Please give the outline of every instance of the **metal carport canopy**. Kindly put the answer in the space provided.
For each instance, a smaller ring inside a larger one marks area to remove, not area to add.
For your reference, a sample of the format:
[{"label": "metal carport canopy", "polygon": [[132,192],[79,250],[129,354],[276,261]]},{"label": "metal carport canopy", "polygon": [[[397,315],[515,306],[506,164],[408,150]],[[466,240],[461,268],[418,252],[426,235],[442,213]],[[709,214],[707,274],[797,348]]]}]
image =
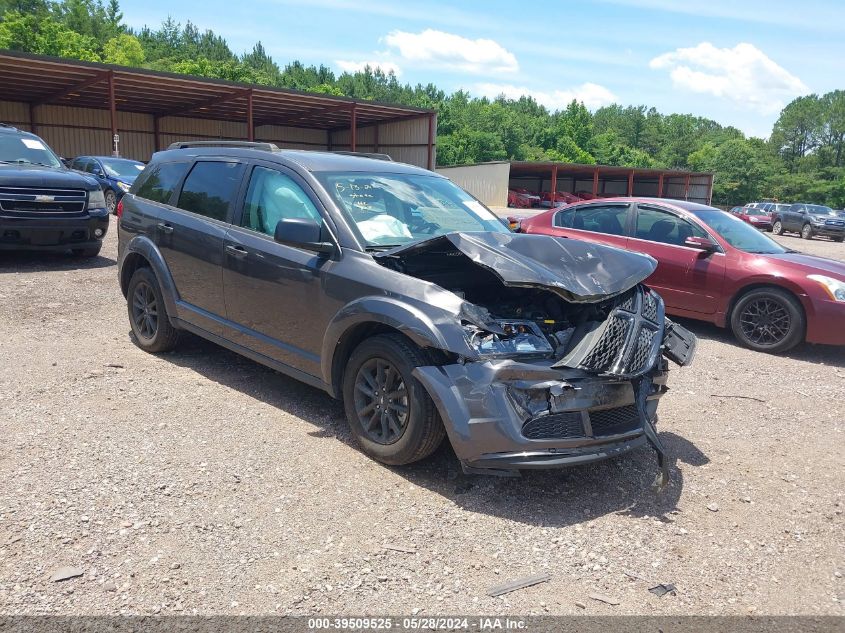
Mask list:
[{"label": "metal carport canopy", "polygon": [[117,134],[116,111],[152,114],[156,119],[169,116],[245,121],[251,141],[256,125],[278,125],[327,130],[351,130],[351,149],[355,150],[357,128],[374,124],[421,118],[429,118],[430,140],[434,134],[435,111],[392,104],[309,93],[302,91],[97,63],[41,56],[5,50],[0,52],[0,100],[24,102],[33,107],[49,104],[111,110],[112,132]]}]

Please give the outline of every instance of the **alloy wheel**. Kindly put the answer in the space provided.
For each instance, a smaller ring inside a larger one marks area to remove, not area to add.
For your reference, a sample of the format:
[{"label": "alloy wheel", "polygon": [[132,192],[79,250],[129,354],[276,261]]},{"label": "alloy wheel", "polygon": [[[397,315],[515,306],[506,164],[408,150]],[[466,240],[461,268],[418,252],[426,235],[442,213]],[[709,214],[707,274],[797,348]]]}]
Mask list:
[{"label": "alloy wheel", "polygon": [[808,224],[802,228],[802,232],[801,233],[803,238],[806,239],[810,239],[812,236],[812,227]]},{"label": "alloy wheel", "polygon": [[772,232],[777,235],[778,235],[782,234],[783,230],[782,229],[782,225],[780,221],[776,221],[773,226],[772,228]]},{"label": "alloy wheel", "polygon": [[152,287],[147,282],[141,282],[136,285],[132,300],[132,318],[138,334],[148,340],[154,338],[158,329],[158,309],[156,297]]},{"label": "alloy wheel", "polygon": [[394,443],[401,438],[407,427],[409,411],[409,394],[401,374],[391,363],[381,358],[370,358],[360,368],[356,376],[354,396],[355,410],[361,427],[368,438],[374,442],[385,445]]},{"label": "alloy wheel", "polygon": [[784,340],[789,333],[792,325],[792,320],[785,306],[780,302],[774,299],[761,297],[750,302],[744,307],[740,316],[740,326],[745,337],[752,343],[762,346],[773,346]]},{"label": "alloy wheel", "polygon": [[110,213],[114,213],[116,206],[116,196],[112,191],[107,191],[105,195],[105,200],[107,208]]}]

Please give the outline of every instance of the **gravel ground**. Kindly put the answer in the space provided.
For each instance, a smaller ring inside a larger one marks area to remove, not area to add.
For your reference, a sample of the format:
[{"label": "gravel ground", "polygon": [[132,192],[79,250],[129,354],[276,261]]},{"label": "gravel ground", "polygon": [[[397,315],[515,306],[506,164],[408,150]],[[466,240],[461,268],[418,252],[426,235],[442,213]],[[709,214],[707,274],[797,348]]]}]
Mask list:
[{"label": "gravel ground", "polygon": [[[845,358],[842,348],[801,347],[785,358],[757,354],[736,346],[728,334],[710,326],[686,322],[701,338],[695,365],[673,372],[661,409],[660,433],[673,458],[670,487],[659,496],[648,489],[657,469],[653,452],[645,448],[618,460],[562,471],[531,473],[517,480],[464,476],[447,445],[423,464],[387,469],[355,450],[339,404],[323,393],[193,337],[177,352],[156,357],[143,353],[130,342],[124,302],[116,283],[114,230],[100,258],[85,265],[64,256],[0,255],[0,612],[79,614],[151,613],[252,614],[530,614],[843,614],[843,441]],[[485,596],[491,585],[546,571],[552,580],[496,598]],[[790,246],[843,259],[845,245],[783,237]],[[52,583],[51,574],[69,565],[84,575]],[[677,590],[660,598],[647,590],[658,583],[673,583]],[[618,605],[592,599],[600,593]]]}]

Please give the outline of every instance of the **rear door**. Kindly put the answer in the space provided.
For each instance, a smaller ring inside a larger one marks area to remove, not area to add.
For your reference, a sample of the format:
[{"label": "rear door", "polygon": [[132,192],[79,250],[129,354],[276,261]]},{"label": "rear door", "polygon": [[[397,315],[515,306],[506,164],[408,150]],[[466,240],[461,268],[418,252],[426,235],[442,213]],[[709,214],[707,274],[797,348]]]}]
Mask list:
[{"label": "rear door", "polygon": [[320,376],[320,350],[329,319],[336,309],[327,310],[323,280],[335,264],[328,256],[275,242],[274,235],[276,226],[281,219],[302,218],[322,223],[327,221],[322,205],[310,187],[292,171],[276,164],[259,162],[249,168],[242,205],[224,239],[223,284],[231,330],[227,335],[243,346],[314,376]]},{"label": "rear door", "polygon": [[695,313],[711,314],[716,311],[725,273],[725,256],[723,252],[706,253],[698,249],[684,246],[685,238],[693,236],[711,238],[704,229],[670,210],[654,205],[638,204],[636,209],[635,230],[628,243],[628,249],[649,254],[658,261],[657,269],[645,282],[662,296],[668,308]]},{"label": "rear door", "polygon": [[226,316],[222,277],[223,249],[224,238],[228,229],[233,206],[239,191],[244,171],[244,163],[226,159],[201,159],[194,162],[175,197],[174,205],[163,209],[154,228],[155,239],[171,273],[179,296],[180,316],[213,334],[221,334]]},{"label": "rear door", "polygon": [[783,214],[782,221],[783,228],[790,231],[800,231],[803,217],[802,212],[805,206],[801,204],[795,204],[790,206],[788,210]]},{"label": "rear door", "polygon": [[623,248],[627,247],[629,229],[631,204],[625,203],[600,203],[596,204],[581,205],[565,208],[555,214],[553,221],[553,231],[555,235],[590,241]]}]

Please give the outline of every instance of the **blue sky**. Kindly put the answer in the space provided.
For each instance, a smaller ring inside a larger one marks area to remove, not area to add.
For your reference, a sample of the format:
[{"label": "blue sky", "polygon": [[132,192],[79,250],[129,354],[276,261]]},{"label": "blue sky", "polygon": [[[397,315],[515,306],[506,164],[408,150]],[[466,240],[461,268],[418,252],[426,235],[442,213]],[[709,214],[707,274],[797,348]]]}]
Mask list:
[{"label": "blue sky", "polygon": [[123,1],[124,20],[132,27],[157,26],[169,15],[182,24],[188,20],[224,36],[235,53],[247,52],[258,39],[281,66],[295,58],[307,64],[326,64],[338,72],[368,63],[395,70],[404,83],[434,83],[448,92],[462,88],[475,95],[529,94],[551,109],[559,109],[575,96],[592,109],[611,102],[654,106],[664,113],[679,112],[705,116],[739,128],[751,135],[767,137],[781,108],[797,95],[845,89],[845,1],[804,0],[801,4],[776,0],[701,0],[694,2],[667,0],[617,0],[525,2],[490,0],[481,2],[389,0],[252,0],[238,4],[229,0]]}]

